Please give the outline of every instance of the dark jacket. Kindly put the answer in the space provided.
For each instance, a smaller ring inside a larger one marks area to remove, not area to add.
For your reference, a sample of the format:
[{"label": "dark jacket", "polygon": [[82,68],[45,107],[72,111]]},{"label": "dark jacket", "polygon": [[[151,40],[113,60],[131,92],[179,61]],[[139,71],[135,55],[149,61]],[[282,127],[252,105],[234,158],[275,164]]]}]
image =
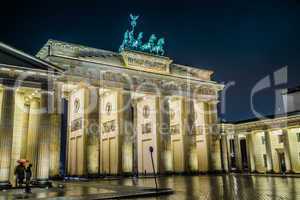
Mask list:
[{"label": "dark jacket", "polygon": [[27,167],[25,171],[26,177],[26,179],[30,180],[32,176],[32,172],[31,167]]},{"label": "dark jacket", "polygon": [[16,175],[18,179],[24,179],[25,177],[25,167],[22,165],[18,165],[17,167],[16,165],[15,171],[15,175]]}]

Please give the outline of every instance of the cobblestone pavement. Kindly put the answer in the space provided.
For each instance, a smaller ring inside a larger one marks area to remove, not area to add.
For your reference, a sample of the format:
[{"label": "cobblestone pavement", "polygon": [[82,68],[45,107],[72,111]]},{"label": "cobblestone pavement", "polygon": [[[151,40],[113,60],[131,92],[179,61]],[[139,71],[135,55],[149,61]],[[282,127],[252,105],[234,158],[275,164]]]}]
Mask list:
[{"label": "cobblestone pavement", "polygon": [[[239,175],[234,175],[188,176],[178,176],[162,177],[158,179],[159,186],[163,188],[172,188],[175,192],[174,194],[170,195],[146,198],[150,200],[203,200],[210,199],[243,200],[273,200],[300,199],[300,178],[271,177],[257,176],[249,176]],[[0,192],[0,200],[17,199],[49,198],[58,199],[91,199],[115,197],[121,194],[136,194],[139,192],[143,193],[145,188],[155,187],[154,179],[150,178],[142,178],[138,179],[103,180],[96,180],[85,182],[67,182],[64,189],[34,189],[35,196],[26,196],[20,191],[15,190],[7,191],[6,193]],[[59,184],[62,182],[57,182],[54,184]],[[131,198],[125,196],[127,200]],[[62,196],[59,198],[56,196]],[[145,199],[140,197],[139,199]]]}]

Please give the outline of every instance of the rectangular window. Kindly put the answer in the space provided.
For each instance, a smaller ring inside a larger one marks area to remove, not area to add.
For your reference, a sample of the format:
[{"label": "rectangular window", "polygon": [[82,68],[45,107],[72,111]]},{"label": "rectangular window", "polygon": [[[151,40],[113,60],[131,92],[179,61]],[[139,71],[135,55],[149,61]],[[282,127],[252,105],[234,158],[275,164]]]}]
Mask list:
[{"label": "rectangular window", "polygon": [[300,133],[297,133],[297,141],[300,142]]},{"label": "rectangular window", "polygon": [[278,139],[279,143],[283,143],[284,142],[284,138],[283,135],[278,135]]},{"label": "rectangular window", "polygon": [[265,144],[265,136],[263,136],[261,137],[262,143],[263,144]]},{"label": "rectangular window", "polygon": [[264,164],[264,165],[267,169],[267,155],[265,154],[263,154]]}]

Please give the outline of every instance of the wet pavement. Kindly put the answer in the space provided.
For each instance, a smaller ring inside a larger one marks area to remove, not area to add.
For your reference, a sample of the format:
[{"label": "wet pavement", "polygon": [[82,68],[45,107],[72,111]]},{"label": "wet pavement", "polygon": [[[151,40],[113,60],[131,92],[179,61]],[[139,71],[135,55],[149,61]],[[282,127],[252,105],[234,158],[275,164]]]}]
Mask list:
[{"label": "wet pavement", "polygon": [[[172,188],[175,192],[174,194],[154,197],[149,197],[146,199],[153,200],[159,199],[166,200],[184,200],[221,199],[232,200],[230,199],[253,200],[258,199],[267,200],[300,199],[300,178],[282,177],[247,176],[235,174],[236,175],[186,176],[179,176],[161,177],[158,179],[159,187],[164,188]],[[103,180],[96,180],[85,182],[70,182],[64,183],[65,187],[61,189],[56,188],[50,189],[33,189],[33,196],[27,196],[20,190],[12,190],[5,192],[0,192],[0,200],[17,199],[34,199],[38,198],[53,199],[93,199],[116,198],[120,195],[129,194],[140,194],[151,191],[146,189],[155,187],[154,179],[150,178],[142,178],[138,179]],[[133,199],[133,196],[122,197],[128,199]],[[146,196],[135,198],[136,199],[145,199]],[[55,182],[54,185],[60,184],[63,182]]]},{"label": "wet pavement", "polygon": [[173,193],[173,190],[167,188],[163,189],[163,188],[156,191],[154,188],[149,187],[129,186],[116,184],[112,184],[106,181],[101,180],[95,181],[96,180],[90,181],[79,181],[57,182],[53,182],[53,188],[32,188],[32,193],[25,193],[23,189],[13,189],[4,191],[0,191],[0,200],[25,199],[29,200],[38,199],[47,199],[54,200],[58,199],[65,200],[80,200],[85,199],[89,200],[104,199],[117,199],[121,198],[126,199],[140,197],[148,197],[160,195],[167,195]]},{"label": "wet pavement", "polygon": [[[230,200],[234,199],[239,200],[288,200],[300,199],[300,178],[271,177],[257,176],[233,175],[223,175],[218,176],[179,176],[160,178],[159,181],[159,186],[172,188],[175,192],[173,195],[164,196],[153,198],[146,198],[149,200],[202,200],[211,199],[218,200],[222,199],[226,200]],[[127,185],[136,185],[144,187],[145,186],[155,186],[153,179],[140,179],[135,182],[128,180],[122,180],[110,182],[110,184]]]}]

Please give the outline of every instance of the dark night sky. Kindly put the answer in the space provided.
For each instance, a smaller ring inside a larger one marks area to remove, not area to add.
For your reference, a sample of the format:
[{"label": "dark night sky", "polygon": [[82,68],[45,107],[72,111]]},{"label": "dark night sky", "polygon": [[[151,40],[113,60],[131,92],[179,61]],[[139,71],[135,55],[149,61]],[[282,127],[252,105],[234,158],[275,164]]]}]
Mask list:
[{"label": "dark night sky", "polygon": [[154,0],[150,1],[108,1],[65,1],[61,0],[41,1],[26,0],[28,1],[6,1],[10,3],[1,2],[1,23],[0,40],[6,43],[31,54],[35,54],[49,38],[110,50],[116,51],[121,42],[124,32],[128,27],[128,16],[130,12],[142,15],[136,31],[143,31],[146,37],[153,33],[166,38],[166,55],[172,58],[176,63],[197,66],[215,71],[214,80],[221,82],[235,81],[235,86],[230,88],[227,93],[226,104],[226,113],[220,116],[229,121],[245,119],[253,117],[250,107],[250,91],[258,81],[284,66],[288,64],[288,84],[278,86],[259,92],[255,98],[255,108],[263,114],[272,114],[274,110],[274,89],[300,85],[299,75],[300,69],[300,2],[296,0],[250,1],[220,1],[216,0],[204,1],[170,1],[164,0],[158,1]]}]

